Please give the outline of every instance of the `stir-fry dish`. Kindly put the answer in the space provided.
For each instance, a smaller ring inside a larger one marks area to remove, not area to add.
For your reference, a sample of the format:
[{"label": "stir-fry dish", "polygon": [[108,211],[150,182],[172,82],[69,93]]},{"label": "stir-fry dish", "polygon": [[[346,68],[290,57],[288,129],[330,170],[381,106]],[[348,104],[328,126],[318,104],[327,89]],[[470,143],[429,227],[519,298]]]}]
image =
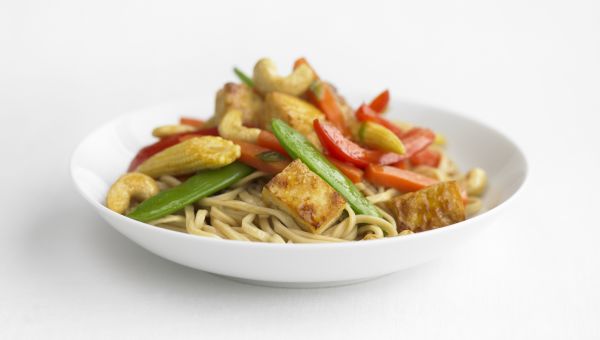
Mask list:
[{"label": "stir-fry dish", "polygon": [[330,83],[321,78],[304,58],[295,61],[291,74],[280,76],[273,62],[267,58],[257,61],[251,78],[236,68],[240,83],[227,83],[216,95],[214,115],[208,121],[183,116],[177,124],[156,127],[151,133],[159,140],[139,150],[126,172],[108,190],[106,204],[109,209],[133,219],[160,227],[206,237],[257,242],[286,243],[312,243],[358,241],[401,236],[447,226],[464,220],[481,209],[481,196],[486,186],[487,174],[479,167],[462,174],[444,151],[446,140],[442,135],[427,128],[386,118],[390,96],[387,89],[368,103],[353,109]]}]

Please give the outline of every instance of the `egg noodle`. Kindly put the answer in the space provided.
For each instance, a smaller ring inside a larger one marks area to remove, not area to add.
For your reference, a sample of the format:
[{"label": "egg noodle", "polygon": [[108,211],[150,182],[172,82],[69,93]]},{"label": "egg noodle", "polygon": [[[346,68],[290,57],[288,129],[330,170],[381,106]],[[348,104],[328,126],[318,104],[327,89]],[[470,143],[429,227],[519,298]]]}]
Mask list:
[{"label": "egg noodle", "polygon": [[[221,193],[200,200],[175,213],[150,222],[154,226],[205,237],[244,241],[278,243],[323,243],[378,239],[398,235],[395,219],[391,216],[388,204],[392,198],[400,194],[398,190],[392,188],[376,187],[365,181],[357,184],[358,188],[371,203],[375,204],[382,217],[366,215],[356,215],[347,203],[343,214],[336,222],[325,229],[317,229],[316,233],[307,232],[300,227],[289,214],[281,210],[267,206],[261,195],[263,187],[272,175],[259,171],[255,171]],[[414,170],[433,177],[439,180],[462,179],[453,163],[439,147],[442,159],[438,168],[421,167]],[[162,191],[177,186],[182,183],[173,176],[166,175],[161,177],[157,181]],[[476,214],[482,206],[479,198],[469,197],[465,209],[468,215]],[[399,235],[412,234],[411,230],[404,230]]]}]

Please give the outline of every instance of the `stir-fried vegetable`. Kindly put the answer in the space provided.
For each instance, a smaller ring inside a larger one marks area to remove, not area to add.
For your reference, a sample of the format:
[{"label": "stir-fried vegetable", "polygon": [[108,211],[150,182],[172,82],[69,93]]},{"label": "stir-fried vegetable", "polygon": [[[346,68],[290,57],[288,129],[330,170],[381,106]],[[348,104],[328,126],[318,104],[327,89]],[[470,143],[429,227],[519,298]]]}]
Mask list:
[{"label": "stir-fried vegetable", "polygon": [[258,170],[273,174],[276,174],[282,171],[292,161],[280,153],[254,144],[239,141],[235,142],[241,147],[241,154],[239,161],[252,167]]},{"label": "stir-fried vegetable", "polygon": [[179,134],[167,137],[162,139],[157,142],[147,146],[141,149],[136,155],[130,164],[128,172],[134,171],[141,164],[149,158],[158,153],[166,149],[179,143],[184,140],[186,136],[197,136],[210,135],[217,136],[218,132],[216,128],[209,128],[196,131]]},{"label": "stir-fried vegetable", "polygon": [[432,144],[435,139],[435,133],[429,129],[421,128],[413,128],[406,133],[401,136],[401,138],[406,148],[406,154],[410,157],[421,151],[425,149]]},{"label": "stir-fried vegetable", "polygon": [[293,158],[300,158],[311,170],[317,174],[344,197],[356,213],[375,216],[379,216],[379,213],[373,204],[367,200],[347,177],[346,177],[317,150],[306,138],[283,121],[275,118],[272,123],[272,128],[276,136],[282,145]]},{"label": "stir-fried vegetable", "polygon": [[368,147],[383,151],[393,152],[399,154],[403,154],[406,152],[404,144],[397,135],[390,130],[383,126],[373,122],[368,121],[361,123],[358,134],[360,142],[364,145]]},{"label": "stir-fried vegetable", "polygon": [[404,192],[409,192],[419,190],[438,182],[434,179],[430,178],[411,171],[389,166],[383,166],[371,164],[367,168],[365,172],[365,178],[373,184],[388,187],[392,187]]},{"label": "stir-fried vegetable", "polygon": [[194,173],[200,170],[220,168],[233,162],[240,156],[240,148],[231,141],[217,136],[203,136],[192,138],[170,147],[154,155],[142,163],[136,170],[155,178],[165,175],[182,175]]},{"label": "stir-fried vegetable", "polygon": [[424,166],[438,167],[441,159],[441,154],[434,150],[429,149],[425,149],[421,151],[414,154],[410,159],[411,164],[416,167],[417,166],[426,165]]},{"label": "stir-fried vegetable", "polygon": [[271,132],[264,130],[262,130],[258,137],[257,143],[258,145],[268,149],[274,150],[280,153],[280,154],[287,155],[287,153],[283,147],[281,145],[277,139]]},{"label": "stir-fried vegetable", "polygon": [[341,161],[329,156],[325,157],[334,165],[347,177],[354,183],[358,183],[362,181],[364,173],[364,171],[358,168],[351,164]]},{"label": "stir-fried vegetable", "polygon": [[362,168],[367,167],[370,163],[381,164],[392,164],[401,161],[404,157],[395,153],[364,149],[344,136],[336,127],[329,123],[322,121],[314,120],[314,128],[320,140],[324,147],[330,155],[338,159],[352,164]]},{"label": "stir-fried vegetable", "polygon": [[140,204],[134,211],[126,216],[143,222],[152,221],[182,209],[186,206],[218,191],[228,187],[254,171],[251,167],[235,161],[234,163],[218,169],[204,170],[193,176],[180,185],[162,192],[157,195],[150,198]]},{"label": "stir-fried vegetable", "polygon": [[254,83],[252,79],[242,71],[236,67],[234,68],[234,72],[239,79],[245,84],[249,87],[254,87]]},{"label": "stir-fried vegetable", "polygon": [[[401,235],[428,230],[458,222],[481,207],[481,201],[476,196],[483,194],[487,180],[486,172],[476,168],[462,175],[444,152],[445,139],[431,130],[405,122],[388,120],[384,115],[390,104],[390,91],[385,90],[357,109],[350,106],[332,83],[320,77],[304,57],[296,60],[291,73],[279,73],[273,60],[264,57],[255,64],[252,74],[247,74],[236,67],[232,70],[240,81],[226,83],[216,94],[213,116],[205,120],[181,116],[179,124],[163,125],[151,131],[158,141],[141,149],[130,164],[128,173],[120,177],[109,189],[106,204],[109,209],[137,220],[167,228],[182,229],[192,234],[225,239],[282,243],[307,243],[364,240]],[[222,198],[202,199],[216,193],[223,194]],[[219,192],[237,182],[235,189]]]},{"label": "stir-fried vegetable", "polygon": [[204,121],[202,120],[197,119],[188,117],[181,117],[180,120],[180,124],[192,126],[199,129],[200,128],[204,125]]},{"label": "stir-fried vegetable", "polygon": [[388,106],[390,98],[389,90],[385,90],[374,99],[373,100],[369,105],[370,108],[377,113],[381,114],[385,112]]},{"label": "stir-fried vegetable", "polygon": [[[334,92],[330,85],[320,80],[316,72],[314,74],[317,78],[311,85],[306,94],[309,101],[325,114],[327,120],[333,124],[345,134],[343,135],[349,135],[350,131],[343,113],[338,103]],[[305,58],[299,58],[294,64],[294,68],[297,68],[301,65],[306,65],[314,71],[314,69],[308,63]]]},{"label": "stir-fried vegetable", "polygon": [[349,135],[350,132],[344,116],[335,98],[335,94],[328,84],[316,79],[311,86],[307,94],[309,101],[325,114],[327,120],[336,126],[345,135]]},{"label": "stir-fried vegetable", "polygon": [[395,124],[384,118],[379,115],[374,111],[367,105],[363,103],[356,112],[356,118],[360,121],[370,121],[384,126],[390,130],[394,133],[399,137],[402,137],[403,133],[402,129],[401,129]]}]

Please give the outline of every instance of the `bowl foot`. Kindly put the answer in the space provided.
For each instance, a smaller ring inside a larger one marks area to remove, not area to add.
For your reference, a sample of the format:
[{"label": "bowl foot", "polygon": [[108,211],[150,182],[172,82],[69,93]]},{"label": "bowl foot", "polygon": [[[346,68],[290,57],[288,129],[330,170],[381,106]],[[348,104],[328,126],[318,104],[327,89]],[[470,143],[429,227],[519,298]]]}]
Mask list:
[{"label": "bowl foot", "polygon": [[288,282],[266,281],[246,279],[237,277],[226,276],[222,275],[216,275],[223,278],[250,285],[272,287],[278,288],[299,289],[326,288],[343,286],[356,284],[376,279],[386,275],[350,280],[333,281],[317,282]]}]

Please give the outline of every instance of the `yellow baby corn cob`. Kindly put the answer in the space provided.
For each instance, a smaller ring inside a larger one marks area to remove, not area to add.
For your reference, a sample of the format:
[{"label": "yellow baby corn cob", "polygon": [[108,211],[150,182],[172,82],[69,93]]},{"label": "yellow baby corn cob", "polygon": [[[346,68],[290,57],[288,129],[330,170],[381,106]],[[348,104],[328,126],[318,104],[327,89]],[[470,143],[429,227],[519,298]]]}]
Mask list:
[{"label": "yellow baby corn cob", "polygon": [[382,125],[372,122],[363,122],[360,127],[359,134],[360,141],[365,145],[372,148],[380,150],[393,152],[399,154],[405,154],[405,147],[401,140],[391,131]]},{"label": "yellow baby corn cob", "polygon": [[434,144],[437,145],[442,146],[446,145],[446,139],[444,135],[439,133],[435,132],[435,137]]},{"label": "yellow baby corn cob", "polygon": [[191,173],[204,169],[219,168],[229,164],[236,160],[240,155],[240,147],[232,142],[223,138],[214,136],[203,136],[192,138],[164,150],[154,155],[145,161],[135,170],[155,178],[164,175],[179,175]]},{"label": "yellow baby corn cob", "polygon": [[152,131],[152,135],[155,137],[161,138],[165,137],[186,132],[192,132],[196,130],[196,128],[192,126],[179,124],[177,125],[169,125],[161,126],[156,128]]}]

